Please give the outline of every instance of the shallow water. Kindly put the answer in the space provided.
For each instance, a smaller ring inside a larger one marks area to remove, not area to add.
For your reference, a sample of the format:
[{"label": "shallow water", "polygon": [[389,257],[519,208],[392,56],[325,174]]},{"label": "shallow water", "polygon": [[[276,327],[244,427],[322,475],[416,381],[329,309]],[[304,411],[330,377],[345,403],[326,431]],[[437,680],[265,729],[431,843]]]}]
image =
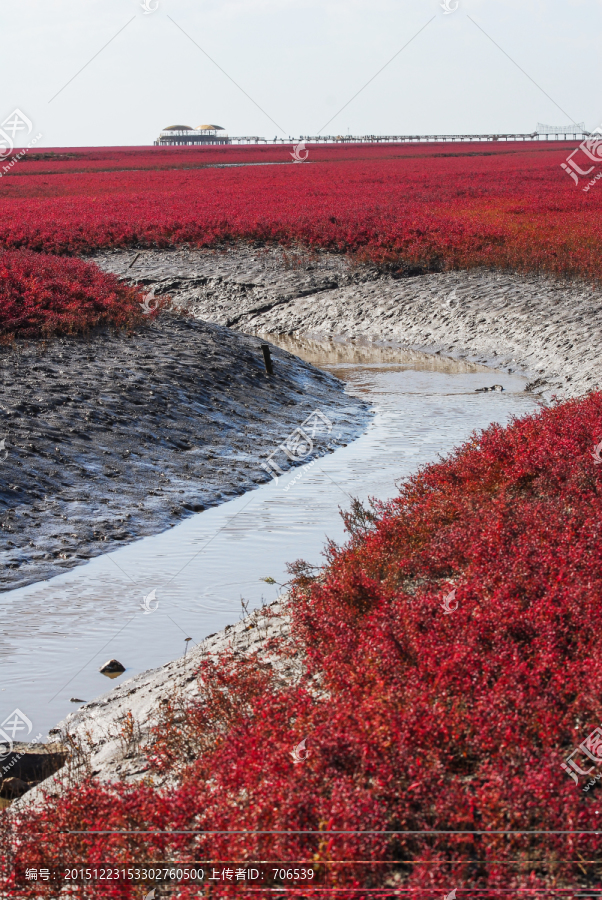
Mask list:
[{"label": "shallow water", "polygon": [[[0,601],[0,723],[17,707],[32,721],[32,732],[15,736],[23,741],[45,732],[77,706],[70,698],[88,701],[115,685],[97,671],[112,656],[127,666],[120,682],[141,671],[158,666],[184,653],[187,637],[193,638],[189,646],[237,619],[242,614],[241,597],[250,608],[277,598],[280,588],[260,580],[268,576],[283,584],[287,580],[286,563],[301,558],[318,565],[327,536],[339,543],[345,538],[338,507],[348,508],[351,497],[384,499],[396,494],[395,482],[449,451],[476,430],[537,408],[533,396],[524,393],[525,378],[439,357],[367,345],[322,342],[269,335],[270,340],[346,380],[350,394],[360,395],[371,403],[376,413],[366,432],[354,442],[328,456],[295,467],[276,480],[231,501],[198,514],[163,533],[139,541],[49,580],[3,594]],[[505,393],[475,393],[475,388],[503,383]],[[148,595],[147,612],[140,606]]]}]

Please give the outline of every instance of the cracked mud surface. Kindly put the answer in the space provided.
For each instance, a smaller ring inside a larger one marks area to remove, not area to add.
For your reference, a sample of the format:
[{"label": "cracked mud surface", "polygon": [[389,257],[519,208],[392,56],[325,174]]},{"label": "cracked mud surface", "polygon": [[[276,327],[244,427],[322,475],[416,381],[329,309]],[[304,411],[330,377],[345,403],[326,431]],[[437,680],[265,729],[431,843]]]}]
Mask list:
[{"label": "cracked mud surface", "polygon": [[140,253],[134,266],[135,251],[100,254],[92,259],[103,268],[172,296],[199,318],[250,333],[280,333],[361,338],[437,353],[528,375],[534,388],[545,395],[576,396],[602,385],[602,365],[598,348],[602,323],[602,290],[584,283],[557,280],[548,276],[524,275],[478,270],[399,278],[370,267],[351,266],[344,257],[323,253],[313,255],[238,246],[226,251],[151,251]]},{"label": "cracked mud surface", "polygon": [[[370,417],[365,404],[344,394],[343,382],[273,346],[274,376],[266,376],[259,340],[216,325],[164,314],[132,335],[101,332],[89,338],[56,339],[44,345],[31,342],[0,349],[0,438],[6,442],[0,456],[0,589],[10,589],[47,578],[140,537],[165,530],[187,516],[252,489],[271,478],[260,464],[317,407],[334,423],[331,433],[315,435],[313,456],[321,455],[358,436]],[[289,467],[280,455],[279,466]]]}]

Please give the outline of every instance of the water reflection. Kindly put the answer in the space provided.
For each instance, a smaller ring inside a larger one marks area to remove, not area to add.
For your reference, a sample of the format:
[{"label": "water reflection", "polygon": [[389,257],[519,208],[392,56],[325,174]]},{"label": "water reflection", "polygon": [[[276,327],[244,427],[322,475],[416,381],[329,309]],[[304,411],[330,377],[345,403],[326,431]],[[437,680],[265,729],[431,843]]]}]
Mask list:
[{"label": "water reflection", "polygon": [[[105,692],[108,686],[98,667],[110,656],[127,666],[121,680],[182,655],[205,637],[236,621],[243,612],[243,603],[251,608],[274,599],[288,578],[286,564],[300,558],[319,565],[323,561],[322,552],[327,537],[341,543],[345,537],[338,507],[347,508],[351,497],[385,499],[395,493],[398,481],[468,438],[472,431],[535,409],[535,400],[524,392],[524,379],[463,362],[359,342],[343,343],[270,336],[270,340],[346,380],[349,392],[371,401],[376,415],[365,433],[357,440],[326,457],[310,461],[252,492],[196,515],[161,534],[148,537],[49,580],[1,595],[0,721],[17,706],[31,719],[37,732],[47,730],[71,710],[70,697],[92,698]],[[504,385],[504,393],[475,393],[477,388],[498,382]]]}]

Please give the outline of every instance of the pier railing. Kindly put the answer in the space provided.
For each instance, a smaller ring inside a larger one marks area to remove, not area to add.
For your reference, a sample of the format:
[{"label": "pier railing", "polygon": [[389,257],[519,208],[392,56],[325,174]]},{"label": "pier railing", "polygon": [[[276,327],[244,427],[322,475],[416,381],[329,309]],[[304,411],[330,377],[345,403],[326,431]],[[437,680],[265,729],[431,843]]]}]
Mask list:
[{"label": "pier railing", "polygon": [[574,131],[556,129],[549,132],[536,131],[531,133],[452,134],[406,135],[307,135],[296,138],[267,138],[259,136],[231,136],[224,139],[187,140],[186,138],[162,139],[155,142],[156,145],[167,146],[181,145],[224,144],[288,144],[302,142],[314,144],[378,144],[382,143],[399,144],[404,143],[489,142],[532,141],[546,141],[555,140],[564,141],[581,140],[591,133],[583,128],[575,127]]},{"label": "pier railing", "polygon": [[551,131],[547,133],[540,132],[524,133],[454,134],[402,135],[303,135],[299,138],[280,138],[268,139],[260,137],[230,137],[230,143],[248,143],[289,144],[298,140],[308,143],[401,143],[476,142],[516,141],[557,140],[565,141],[582,139],[590,134],[587,130],[577,128],[572,131]]}]

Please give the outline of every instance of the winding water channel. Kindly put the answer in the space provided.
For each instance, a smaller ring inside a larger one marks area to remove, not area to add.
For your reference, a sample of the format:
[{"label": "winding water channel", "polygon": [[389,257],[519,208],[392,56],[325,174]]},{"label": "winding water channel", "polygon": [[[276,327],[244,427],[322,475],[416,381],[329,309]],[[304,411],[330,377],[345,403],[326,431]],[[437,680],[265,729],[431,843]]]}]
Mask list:
[{"label": "winding water channel", "polygon": [[[163,533],[143,539],[51,579],[3,594],[0,603],[0,722],[17,707],[32,721],[31,739],[40,732],[44,734],[77,705],[70,698],[88,701],[110,689],[112,683],[99,673],[100,665],[113,656],[127,667],[119,682],[141,671],[159,666],[185,652],[187,637],[195,643],[240,618],[242,597],[250,609],[276,598],[280,589],[261,580],[269,575],[281,584],[287,580],[286,563],[301,558],[318,565],[326,538],[345,540],[339,508],[349,506],[350,497],[387,499],[396,492],[396,482],[449,451],[478,429],[536,409],[534,397],[524,392],[525,378],[435,356],[368,345],[323,342],[270,335],[269,340],[344,379],[348,391],[371,402],[375,414],[366,431],[355,441],[332,454],[299,467],[249,493],[198,514]],[[505,392],[475,393],[476,388],[502,383]]]}]

